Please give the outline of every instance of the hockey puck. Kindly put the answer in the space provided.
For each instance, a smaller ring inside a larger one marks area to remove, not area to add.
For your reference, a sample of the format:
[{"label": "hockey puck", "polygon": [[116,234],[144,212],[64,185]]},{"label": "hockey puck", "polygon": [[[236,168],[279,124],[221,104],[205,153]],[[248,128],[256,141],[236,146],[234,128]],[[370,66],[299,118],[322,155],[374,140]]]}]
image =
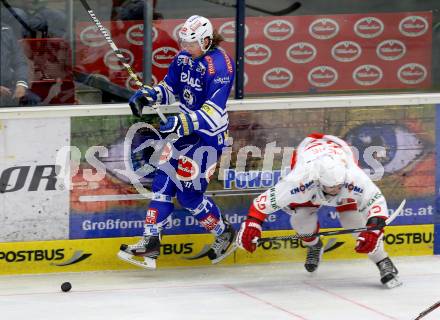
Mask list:
[{"label": "hockey puck", "polygon": [[63,284],[62,282],[61,289],[63,292],[67,292],[71,290],[72,286],[70,282],[64,282]]}]

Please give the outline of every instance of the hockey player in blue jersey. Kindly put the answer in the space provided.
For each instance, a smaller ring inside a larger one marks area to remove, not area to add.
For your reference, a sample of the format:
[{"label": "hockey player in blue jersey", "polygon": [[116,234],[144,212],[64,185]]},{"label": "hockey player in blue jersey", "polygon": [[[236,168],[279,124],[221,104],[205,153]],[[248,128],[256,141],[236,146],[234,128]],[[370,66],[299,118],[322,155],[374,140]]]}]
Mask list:
[{"label": "hockey player in blue jersey", "polygon": [[[226,109],[226,103],[233,84],[235,72],[233,60],[218,44],[224,39],[213,28],[211,22],[206,18],[197,15],[189,17],[179,32],[181,51],[175,56],[163,81],[153,87],[145,87],[137,91],[130,99],[129,103],[134,116],[140,116],[144,106],[159,105],[167,105],[174,102],[176,96],[180,104],[180,113],[167,118],[167,123],[160,122],[161,133],[177,135],[178,139],[164,149],[153,181],[152,190],[154,195],[147,211],[143,236],[138,243],[131,245],[122,244],[118,256],[124,260],[146,268],[156,268],[156,259],[160,253],[161,232],[174,209],[173,198],[176,197],[181,206],[187,209],[199,222],[203,227],[214,235],[215,239],[206,255],[214,262],[223,255],[234,240],[235,232],[212,199],[205,194],[209,181],[224,147],[228,140],[228,115]],[[144,261],[140,262],[134,256],[143,257]]]}]

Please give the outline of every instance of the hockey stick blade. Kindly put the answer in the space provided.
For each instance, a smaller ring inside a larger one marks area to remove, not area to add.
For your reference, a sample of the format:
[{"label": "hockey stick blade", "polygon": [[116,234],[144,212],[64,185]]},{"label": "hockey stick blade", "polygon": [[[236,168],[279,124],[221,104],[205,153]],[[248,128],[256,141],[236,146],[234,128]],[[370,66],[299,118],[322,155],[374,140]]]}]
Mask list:
[{"label": "hockey stick blade", "polygon": [[[335,235],[346,234],[362,232],[362,231],[377,230],[381,227],[359,227],[361,228],[348,229],[328,231],[314,233],[304,234],[298,234],[285,236],[281,236],[262,238],[258,239],[257,244],[270,241],[280,240],[284,240],[299,239],[308,238],[320,236],[324,236]],[[386,225],[389,225],[400,213],[403,209],[406,203],[406,199],[404,199],[399,206],[393,213],[386,221]]]},{"label": "hockey stick blade", "polygon": [[210,250],[210,246],[209,245],[205,245],[201,250],[201,251],[196,254],[192,256],[181,257],[183,258],[181,259],[190,260],[194,260],[199,259],[208,255],[208,251]]},{"label": "hockey stick blade", "polygon": [[220,256],[215,259],[211,260],[212,264],[216,264],[220,262],[229,256],[233,253],[235,252],[238,247],[238,246],[235,241],[230,245],[230,246],[226,252],[224,254]]},{"label": "hockey stick blade", "polygon": [[[215,259],[211,260],[211,264],[216,264],[220,262],[233,253],[237,249],[237,245],[234,238],[234,240],[224,254],[221,255]],[[183,259],[189,260],[193,260],[202,258],[208,256],[208,253],[211,248],[207,245],[205,245],[200,252],[195,255],[187,257],[183,257]]]},{"label": "hockey stick blade", "polygon": [[[107,30],[103,25],[89,5],[86,0],[80,0],[83,6],[88,13],[92,20],[107,42],[120,62],[126,70],[131,78],[135,81],[136,85],[143,88],[143,84],[139,78],[128,63],[127,63],[126,59],[116,45],[112,39],[111,36]],[[163,122],[166,124],[167,120],[162,112],[156,105],[152,105],[153,108],[157,113]]]},{"label": "hockey stick blade", "polygon": [[237,240],[237,235],[236,232],[229,246],[227,247],[225,252],[221,255],[216,258],[211,260],[211,262],[212,264],[216,264],[220,262],[229,256],[234,252],[235,252],[238,247],[236,240]]}]

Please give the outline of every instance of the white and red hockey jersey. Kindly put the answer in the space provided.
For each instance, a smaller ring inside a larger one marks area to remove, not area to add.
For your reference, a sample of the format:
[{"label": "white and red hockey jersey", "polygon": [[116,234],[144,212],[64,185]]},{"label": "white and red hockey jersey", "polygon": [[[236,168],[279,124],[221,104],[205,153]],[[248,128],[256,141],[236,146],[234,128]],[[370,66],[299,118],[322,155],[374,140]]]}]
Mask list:
[{"label": "white and red hockey jersey", "polygon": [[[313,207],[328,206],[335,207],[337,212],[341,213],[350,211],[357,214],[365,214],[366,218],[377,216],[388,217],[388,211],[386,201],[380,190],[358,165],[351,149],[343,140],[334,136],[319,134],[312,134],[303,140],[296,150],[292,158],[292,171],[273,187],[267,190],[256,198],[251,206],[248,216],[264,221],[266,216],[280,209],[288,207],[292,209],[296,207]],[[346,168],[345,180],[341,190],[336,196],[327,195],[322,190],[316,168],[325,155],[330,155],[345,164]]]}]

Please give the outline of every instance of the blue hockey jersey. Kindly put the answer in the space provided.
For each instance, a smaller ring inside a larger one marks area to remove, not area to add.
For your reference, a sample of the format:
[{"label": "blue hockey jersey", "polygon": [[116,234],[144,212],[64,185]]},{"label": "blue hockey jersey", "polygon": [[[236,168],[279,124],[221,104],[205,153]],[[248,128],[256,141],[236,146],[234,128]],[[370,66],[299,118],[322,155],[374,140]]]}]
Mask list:
[{"label": "blue hockey jersey", "polygon": [[164,79],[156,87],[161,93],[160,97],[162,99],[156,103],[165,104],[169,104],[175,102],[175,96],[179,98],[181,111],[190,115],[198,124],[195,128],[195,132],[212,138],[227,130],[229,122],[226,110],[226,103],[233,84],[235,73],[235,67],[232,59],[222,48],[216,48],[197,58],[192,59],[190,54],[186,51],[182,51],[177,54],[170,65],[168,72]]}]

